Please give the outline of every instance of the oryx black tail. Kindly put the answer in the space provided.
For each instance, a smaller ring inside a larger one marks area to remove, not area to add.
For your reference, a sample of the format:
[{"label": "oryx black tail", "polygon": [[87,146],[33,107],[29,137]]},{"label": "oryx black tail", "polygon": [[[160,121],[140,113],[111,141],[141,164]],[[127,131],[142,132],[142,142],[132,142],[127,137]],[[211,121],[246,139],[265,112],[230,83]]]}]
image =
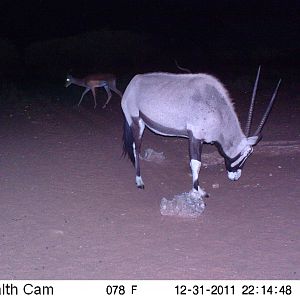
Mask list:
[{"label": "oryx black tail", "polygon": [[133,148],[134,139],[132,129],[129,125],[124,115],[123,132],[123,156],[124,156],[128,155],[134,166],[135,164],[135,159],[134,155]]}]

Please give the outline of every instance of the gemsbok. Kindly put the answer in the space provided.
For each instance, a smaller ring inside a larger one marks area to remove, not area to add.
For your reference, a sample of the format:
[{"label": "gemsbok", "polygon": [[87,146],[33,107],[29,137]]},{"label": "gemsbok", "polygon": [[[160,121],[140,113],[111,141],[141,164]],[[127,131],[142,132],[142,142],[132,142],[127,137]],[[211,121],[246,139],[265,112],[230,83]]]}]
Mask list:
[{"label": "gemsbok", "polygon": [[93,95],[94,101],[94,108],[96,108],[97,104],[96,97],[96,93],[95,88],[99,87],[103,87],[106,91],[108,98],[102,108],[105,108],[106,106],[109,102],[112,96],[110,90],[114,91],[116,93],[122,98],[122,94],[116,87],[116,76],[113,74],[97,73],[99,74],[92,74],[87,76],[83,78],[76,78],[71,75],[67,75],[65,87],[67,87],[73,84],[84,87],[86,88],[82,94],[78,104],[79,107],[81,103],[84,96],[87,92],[91,90]]},{"label": "gemsbok", "polygon": [[200,186],[198,177],[201,165],[201,155],[203,143],[215,144],[220,154],[224,157],[227,172],[229,180],[236,180],[240,178],[245,161],[253,151],[253,147],[261,140],[261,133],[272,107],[281,81],[280,79],[274,91],[268,106],[253,136],[249,136],[254,104],[260,72],[259,66],[254,86],[245,131],[242,130],[232,102],[227,91],[220,81],[214,77],[206,74],[186,74],[152,73],[137,75],[132,79],[125,91],[121,104],[125,116],[123,132],[123,155],[127,154],[134,165],[136,170],[136,184],[138,188],[145,188],[140,171],[140,161],[139,157],[143,132],[146,126],[155,133],[165,136],[174,136],[185,137],[189,139],[189,153],[193,184],[193,189],[200,197],[209,196]]}]

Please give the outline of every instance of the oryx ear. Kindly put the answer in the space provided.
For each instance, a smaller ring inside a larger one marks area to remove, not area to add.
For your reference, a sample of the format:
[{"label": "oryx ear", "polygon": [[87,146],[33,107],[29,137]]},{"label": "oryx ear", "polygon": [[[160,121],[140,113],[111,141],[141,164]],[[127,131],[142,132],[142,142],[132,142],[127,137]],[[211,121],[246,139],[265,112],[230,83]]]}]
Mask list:
[{"label": "oryx ear", "polygon": [[248,137],[247,140],[248,144],[251,146],[252,146],[256,145],[259,141],[261,137],[259,136],[250,136],[252,137]]}]

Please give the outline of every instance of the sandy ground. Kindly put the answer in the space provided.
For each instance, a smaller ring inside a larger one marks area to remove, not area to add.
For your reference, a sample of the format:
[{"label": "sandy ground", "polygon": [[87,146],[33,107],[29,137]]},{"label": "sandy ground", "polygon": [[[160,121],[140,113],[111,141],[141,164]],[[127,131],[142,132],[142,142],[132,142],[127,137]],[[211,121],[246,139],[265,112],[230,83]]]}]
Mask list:
[{"label": "sandy ground", "polygon": [[[107,109],[102,110],[100,105],[94,112],[91,98],[87,97],[80,111],[62,102],[48,101],[44,95],[25,99],[22,104],[5,105],[0,113],[0,175],[0,279],[300,279],[300,170],[300,139],[299,96],[290,95],[283,88],[265,130],[263,140],[245,166],[241,179],[236,182],[229,181],[219,156],[213,146],[206,146],[204,160],[208,167],[201,169],[200,185],[211,195],[206,201],[207,207],[198,219],[161,216],[159,207],[162,197],[170,198],[191,188],[191,179],[188,160],[187,143],[185,139],[162,137],[146,131],[143,142],[143,149],[151,148],[164,154],[166,158],[161,164],[143,161],[141,167],[146,190],[136,189],[134,181],[134,169],[129,160],[122,158],[122,116],[118,96],[114,95]],[[247,105],[236,102],[237,111],[244,118]],[[249,95],[238,94],[234,96],[248,103]]]}]

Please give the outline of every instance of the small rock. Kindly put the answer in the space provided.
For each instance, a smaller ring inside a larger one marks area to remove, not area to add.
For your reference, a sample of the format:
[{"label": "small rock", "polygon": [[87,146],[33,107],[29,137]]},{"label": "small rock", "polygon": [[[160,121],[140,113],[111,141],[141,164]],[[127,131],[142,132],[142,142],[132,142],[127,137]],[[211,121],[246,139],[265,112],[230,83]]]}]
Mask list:
[{"label": "small rock", "polygon": [[165,198],[161,199],[160,207],[160,211],[162,215],[167,216],[171,216],[188,217],[195,218],[200,216],[203,212],[205,208],[205,204],[201,196],[193,191],[187,193],[183,193],[179,195],[175,195],[172,200],[168,200]]}]

